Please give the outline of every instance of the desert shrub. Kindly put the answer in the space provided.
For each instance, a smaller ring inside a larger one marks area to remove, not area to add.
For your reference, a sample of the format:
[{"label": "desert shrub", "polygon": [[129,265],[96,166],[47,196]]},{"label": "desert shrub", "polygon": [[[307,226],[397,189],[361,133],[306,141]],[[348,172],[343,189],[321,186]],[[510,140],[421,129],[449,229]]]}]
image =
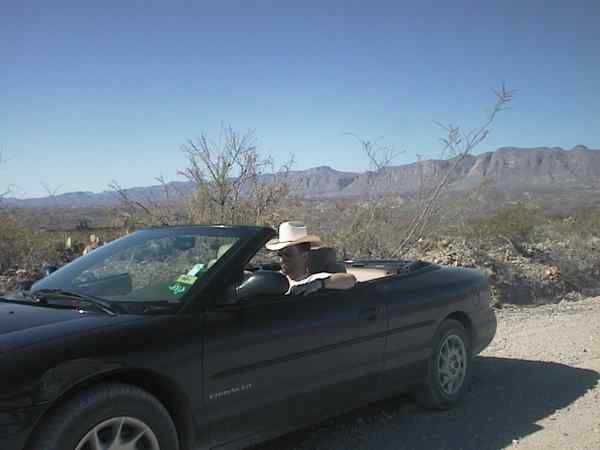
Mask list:
[{"label": "desert shrub", "polygon": [[18,226],[14,218],[9,214],[5,212],[0,215],[0,273],[12,268],[19,268],[27,270],[36,270],[42,261],[58,259],[59,249],[56,242],[49,233],[42,231],[36,231]]},{"label": "desert shrub", "polygon": [[559,268],[564,279],[578,290],[595,289],[600,281],[600,209],[580,209],[563,214],[556,214],[548,217],[542,228],[543,239],[542,248],[545,253]]},{"label": "desert shrub", "polygon": [[562,277],[575,289],[579,291],[584,291],[597,288],[600,280],[600,242],[596,241],[591,241],[577,234],[573,234],[564,237],[562,242],[548,249],[548,253],[556,265],[560,270]]},{"label": "desert shrub", "polygon": [[523,203],[502,208],[488,215],[471,218],[465,221],[464,230],[465,237],[473,240],[482,241],[494,241],[498,239],[508,241],[514,245],[520,245],[533,240],[534,236],[543,222],[543,218],[540,217],[540,212],[537,208],[529,206]]},{"label": "desert shrub", "polygon": [[376,259],[396,257],[397,244],[401,239],[411,216],[410,212],[406,209],[397,195],[391,195],[383,199],[379,199],[377,204],[370,203],[369,198],[348,198],[332,200],[304,201],[295,207],[288,210],[287,220],[300,220],[307,224],[310,230],[321,237],[325,245],[333,247],[337,250],[338,258],[353,259],[371,258]]},{"label": "desert shrub", "polygon": [[582,208],[559,214],[554,214],[548,215],[547,222],[547,233],[554,237],[558,237],[575,233],[583,237],[596,237],[600,238],[600,209]]},{"label": "desert shrub", "polygon": [[269,225],[280,222],[293,202],[292,187],[288,178],[293,159],[276,169],[272,158],[259,152],[253,130],[242,134],[229,126],[222,128],[218,140],[214,141],[203,132],[197,140],[190,140],[182,147],[189,165],[178,173],[193,183],[193,192],[178,192],[161,178],[157,178],[163,187],[161,198],[135,199],[128,190],[124,189],[115,181],[110,185],[120,199],[119,220],[131,227],[154,225],[196,224]]},{"label": "desert shrub", "polygon": [[580,209],[558,214],[549,212],[542,208],[520,203],[466,221],[466,226],[462,229],[466,238],[482,248],[496,247],[500,244],[509,243],[520,255],[533,261],[558,268],[562,280],[572,289],[582,292],[598,289],[600,285],[600,209]]},{"label": "desert shrub", "polygon": [[343,221],[338,221],[338,227],[329,234],[329,242],[337,248],[339,248],[344,257],[348,257],[356,259],[361,258],[381,258],[390,257],[389,253],[390,247],[387,245],[389,237],[388,227],[389,222],[386,218],[388,212],[384,207],[372,208],[366,208],[360,205],[356,205],[350,212],[351,217],[348,217],[346,226],[339,226]]},{"label": "desert shrub", "polygon": [[[364,194],[368,199],[367,211],[358,211],[353,220],[342,223],[338,236],[343,240],[353,239],[348,244],[360,253],[369,252],[371,257],[396,257],[401,258],[409,253],[441,223],[445,214],[444,199],[448,188],[460,173],[464,161],[476,147],[485,141],[491,130],[491,126],[498,114],[505,109],[512,100],[514,92],[503,85],[500,89],[495,91],[496,101],[492,111],[488,113],[482,125],[470,131],[466,132],[456,125],[443,125],[438,123],[444,131],[444,136],[440,139],[442,146],[440,157],[441,162],[419,160],[411,169],[411,176],[415,178],[417,184],[414,191],[410,193],[413,210],[407,220],[405,215],[397,215],[394,206],[389,203],[388,190],[378,188],[367,180]],[[391,175],[392,162],[398,153],[388,146],[382,146],[375,141],[363,139],[352,133],[348,133],[357,139],[370,162],[371,170],[367,175],[374,180],[378,178],[394,183],[395,181]]]}]

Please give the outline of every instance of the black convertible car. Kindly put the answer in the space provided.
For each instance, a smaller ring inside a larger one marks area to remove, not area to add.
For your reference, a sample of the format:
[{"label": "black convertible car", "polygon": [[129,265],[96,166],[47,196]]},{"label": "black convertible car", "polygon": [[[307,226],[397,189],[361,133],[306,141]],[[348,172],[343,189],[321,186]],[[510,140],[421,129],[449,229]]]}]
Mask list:
[{"label": "black convertible car", "polygon": [[322,290],[307,296],[285,295],[289,283],[262,249],[275,230],[263,227],[188,226],[147,229],[125,236],[80,258],[34,284],[30,290],[0,300],[0,450],[174,450],[242,448],[401,391],[414,390],[424,406],[449,409],[465,394],[471,374],[472,357],[488,345],[496,332],[496,318],[489,304],[488,280],[476,270],[443,267],[419,261],[349,261],[337,264],[325,248],[311,254],[312,270],[353,272],[359,282],[349,290]]}]

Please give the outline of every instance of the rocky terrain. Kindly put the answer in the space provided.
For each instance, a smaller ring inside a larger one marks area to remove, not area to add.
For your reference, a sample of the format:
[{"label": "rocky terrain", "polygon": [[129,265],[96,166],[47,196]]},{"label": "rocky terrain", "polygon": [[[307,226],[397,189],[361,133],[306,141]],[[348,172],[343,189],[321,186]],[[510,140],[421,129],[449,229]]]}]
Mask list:
[{"label": "rocky terrain", "polygon": [[29,271],[22,269],[13,269],[0,274],[0,295],[17,290],[26,289],[30,285],[31,281],[39,279],[42,277],[42,273],[38,271]]},{"label": "rocky terrain", "polygon": [[[469,241],[462,239],[442,239],[437,241],[423,241],[407,255],[409,259],[420,259],[444,265],[475,268],[488,274],[491,284],[491,292],[493,303],[499,307],[505,304],[527,305],[534,304],[557,303],[563,300],[575,300],[587,295],[593,295],[600,292],[600,284],[581,286],[564,273],[553,259],[552,252],[566,246],[562,241],[528,244],[517,250],[509,243],[484,249],[470,245]],[[600,281],[600,264],[587,274],[590,279]],[[590,239],[590,247],[598,246],[600,239]]]}]

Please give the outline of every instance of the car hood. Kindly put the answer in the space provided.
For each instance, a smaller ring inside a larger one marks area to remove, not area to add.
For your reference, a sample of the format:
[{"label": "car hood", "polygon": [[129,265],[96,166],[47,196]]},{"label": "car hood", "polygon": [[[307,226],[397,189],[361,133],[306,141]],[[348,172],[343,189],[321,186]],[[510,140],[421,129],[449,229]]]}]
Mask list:
[{"label": "car hood", "polygon": [[71,335],[84,333],[87,331],[119,322],[132,320],[140,316],[111,316],[101,313],[86,311],[80,311],[76,309],[61,309],[35,305],[29,305],[4,301],[0,301],[0,353],[18,349],[43,341]]}]

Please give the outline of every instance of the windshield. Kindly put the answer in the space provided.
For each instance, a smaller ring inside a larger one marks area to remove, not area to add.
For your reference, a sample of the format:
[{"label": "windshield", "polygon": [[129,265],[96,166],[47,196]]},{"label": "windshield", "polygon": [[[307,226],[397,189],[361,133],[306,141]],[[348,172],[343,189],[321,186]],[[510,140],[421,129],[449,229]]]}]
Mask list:
[{"label": "windshield", "polygon": [[94,296],[110,302],[135,303],[163,302],[178,303],[189,289],[221,258],[239,241],[240,237],[235,234],[235,230],[223,228],[191,228],[170,228],[139,231],[101,247],[87,255],[79,258],[46,278],[35,283],[32,288],[32,293],[41,289],[59,289]]}]

